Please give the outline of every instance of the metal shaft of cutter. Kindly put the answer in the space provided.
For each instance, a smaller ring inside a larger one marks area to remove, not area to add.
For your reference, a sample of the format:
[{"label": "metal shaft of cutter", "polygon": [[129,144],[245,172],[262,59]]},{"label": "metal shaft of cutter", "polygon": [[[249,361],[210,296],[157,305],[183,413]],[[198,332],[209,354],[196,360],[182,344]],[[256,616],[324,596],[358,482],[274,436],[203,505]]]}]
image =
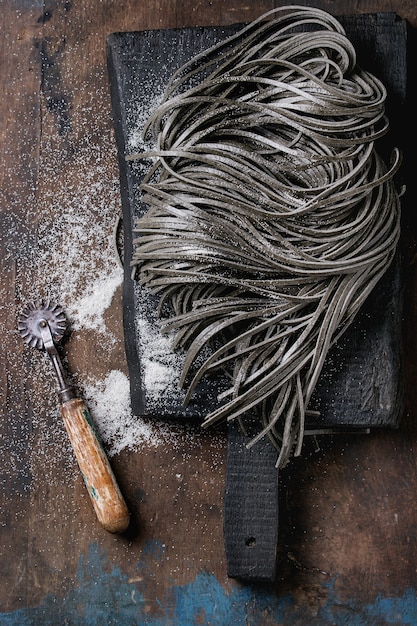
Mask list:
[{"label": "metal shaft of cutter", "polygon": [[55,370],[58,380],[59,388],[58,393],[61,403],[77,396],[73,387],[73,386],[68,383],[65,371],[55,345],[49,325],[46,319],[41,319],[39,322],[39,328],[45,350],[49,355]]}]

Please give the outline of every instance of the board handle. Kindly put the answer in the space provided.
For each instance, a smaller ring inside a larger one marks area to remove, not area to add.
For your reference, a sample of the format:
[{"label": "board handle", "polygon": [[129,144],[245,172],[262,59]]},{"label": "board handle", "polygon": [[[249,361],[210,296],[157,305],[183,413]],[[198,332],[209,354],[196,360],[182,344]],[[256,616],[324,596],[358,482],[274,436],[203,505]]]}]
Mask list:
[{"label": "board handle", "polygon": [[226,485],[224,507],[224,530],[228,577],[248,582],[274,582],[277,574],[277,565],[279,509],[278,471],[276,467],[277,452],[266,437],[248,450],[247,445],[257,432],[257,420],[246,424],[247,432],[243,433],[238,423],[232,421],[227,424],[227,440]]},{"label": "board handle", "polygon": [[80,398],[73,398],[61,403],[61,414],[86,486],[99,522],[108,531],[114,533],[120,533],[127,529],[130,519],[130,514],[108,460],[85,402]]}]

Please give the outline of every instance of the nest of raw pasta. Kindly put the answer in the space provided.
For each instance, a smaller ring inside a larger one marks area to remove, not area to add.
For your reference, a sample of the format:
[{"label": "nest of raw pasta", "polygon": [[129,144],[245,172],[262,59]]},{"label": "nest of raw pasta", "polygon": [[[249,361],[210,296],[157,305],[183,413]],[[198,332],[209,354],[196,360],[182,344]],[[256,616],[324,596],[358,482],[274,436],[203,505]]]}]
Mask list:
[{"label": "nest of raw pasta", "polygon": [[148,121],[143,135],[153,134],[155,149],[129,158],[155,158],[142,187],[148,213],[136,222],[133,260],[141,283],[159,296],[163,331],[173,334],[173,346],[187,352],[181,383],[187,390],[187,401],[202,377],[221,370],[231,383],[203,422],[206,426],[222,420],[260,419],[258,439],[268,433],[279,451],[277,466],[283,466],[292,452],[300,453],[306,412],[329,348],[346,329],[375,285],[392,261],[399,235],[399,201],[392,179],[401,159],[395,149],[388,169],[376,152],[374,142],[388,130],[384,109],[386,90],[378,79],[357,67],[354,49],[337,20],[321,10],[302,7],[284,7],[268,13],[232,37],[192,59],[171,78],[161,104]]}]

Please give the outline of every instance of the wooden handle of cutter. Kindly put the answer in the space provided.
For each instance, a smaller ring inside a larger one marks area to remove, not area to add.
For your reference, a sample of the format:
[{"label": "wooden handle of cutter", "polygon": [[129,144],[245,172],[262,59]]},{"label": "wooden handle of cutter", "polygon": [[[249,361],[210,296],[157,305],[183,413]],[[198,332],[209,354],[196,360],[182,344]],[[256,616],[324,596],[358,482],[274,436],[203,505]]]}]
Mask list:
[{"label": "wooden handle of cutter", "polygon": [[123,532],[129,524],[130,514],[119,488],[105,452],[100,441],[88,410],[83,400],[78,397],[65,401],[61,406],[61,414],[89,494],[100,523],[107,531],[115,533]]}]

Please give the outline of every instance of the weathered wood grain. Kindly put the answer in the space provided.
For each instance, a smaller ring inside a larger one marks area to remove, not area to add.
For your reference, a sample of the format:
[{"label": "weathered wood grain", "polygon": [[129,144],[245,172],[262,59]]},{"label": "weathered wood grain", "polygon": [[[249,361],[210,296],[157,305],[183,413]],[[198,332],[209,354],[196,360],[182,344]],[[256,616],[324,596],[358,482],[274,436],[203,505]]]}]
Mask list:
[{"label": "weathered wood grain", "polygon": [[[358,438],[323,440],[321,450],[281,473],[281,496],[287,512],[279,524],[284,537],[278,560],[279,579],[275,585],[243,586],[227,580],[222,528],[226,441],[223,434],[201,433],[191,427],[168,427],[163,446],[142,445],[138,451],[126,449],[110,460],[137,526],[129,535],[115,538],[98,528],[59,418],[50,372],[38,356],[26,351],[15,331],[16,314],[32,285],[52,275],[54,268],[39,262],[41,237],[65,211],[64,201],[77,202],[88,184],[94,187],[95,218],[100,221],[107,205],[116,213],[121,205],[113,199],[118,170],[106,70],[105,39],[111,32],[202,25],[219,25],[250,20],[272,6],[272,2],[150,0],[147,4],[134,1],[56,0],[4,0],[0,17],[0,110],[1,252],[0,445],[2,459],[0,490],[0,553],[1,557],[0,622],[7,624],[94,624],[101,618],[104,623],[149,624],[303,624],[343,624],[356,619],[368,624],[395,623],[395,615],[414,610],[417,513],[414,506],[417,483],[416,309],[415,218],[411,211],[405,215],[406,300],[404,309],[406,409],[400,430]],[[71,371],[80,385],[91,375],[99,378],[115,368],[127,372],[123,352],[121,293],[119,288],[105,317],[113,340],[109,342],[94,330],[75,331],[65,346]],[[339,13],[393,10],[417,27],[417,8],[413,3],[340,0],[321,2],[321,7]],[[85,147],[92,138],[94,147],[88,158]],[[69,262],[63,247],[61,269]],[[97,242],[92,241],[87,260]],[[88,269],[84,280],[93,280]]]},{"label": "weathered wood grain", "polygon": [[[33,38],[39,35],[41,28],[34,18],[40,9],[34,4],[19,15],[13,3],[6,3],[1,12],[0,85],[0,164],[0,234],[0,255],[1,275],[0,284],[2,340],[0,348],[0,410],[2,463],[0,473],[1,542],[3,605],[15,607],[21,602],[27,605],[30,601],[28,590],[30,539],[29,518],[31,473],[29,443],[31,435],[31,418],[26,399],[24,379],[19,375],[23,348],[14,333],[17,306],[16,295],[24,286],[25,274],[18,265],[15,251],[20,250],[24,265],[29,266],[32,258],[31,246],[36,226],[32,208],[36,206],[36,186],[38,168],[40,124],[39,113],[39,63],[33,49]],[[16,525],[16,516],[26,515],[26,522]]]}]

